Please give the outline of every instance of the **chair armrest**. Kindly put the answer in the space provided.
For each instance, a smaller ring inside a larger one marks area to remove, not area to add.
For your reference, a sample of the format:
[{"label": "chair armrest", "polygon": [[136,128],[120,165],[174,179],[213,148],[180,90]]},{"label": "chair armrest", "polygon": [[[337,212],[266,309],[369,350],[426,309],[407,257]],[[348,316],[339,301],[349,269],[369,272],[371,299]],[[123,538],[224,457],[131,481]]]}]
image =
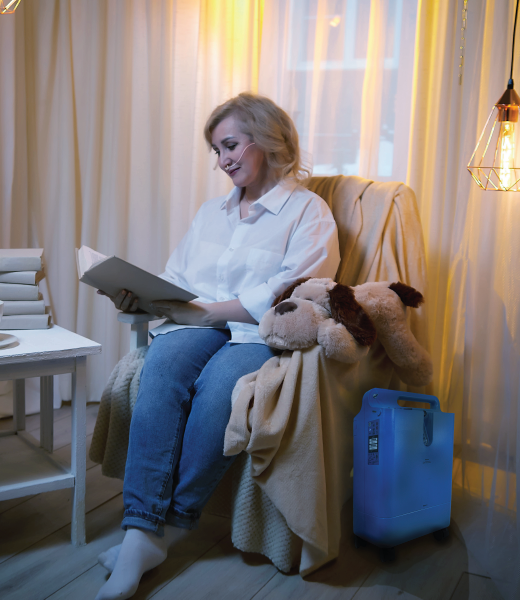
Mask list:
[{"label": "chair armrest", "polygon": [[134,324],[143,323],[147,323],[154,320],[158,320],[162,318],[148,313],[133,313],[119,312],[117,316],[118,321],[125,323]]},{"label": "chair armrest", "polygon": [[118,321],[129,324],[131,325],[130,352],[142,346],[148,346],[148,323],[155,320],[159,320],[162,318],[146,313],[129,313],[119,312],[117,316]]}]

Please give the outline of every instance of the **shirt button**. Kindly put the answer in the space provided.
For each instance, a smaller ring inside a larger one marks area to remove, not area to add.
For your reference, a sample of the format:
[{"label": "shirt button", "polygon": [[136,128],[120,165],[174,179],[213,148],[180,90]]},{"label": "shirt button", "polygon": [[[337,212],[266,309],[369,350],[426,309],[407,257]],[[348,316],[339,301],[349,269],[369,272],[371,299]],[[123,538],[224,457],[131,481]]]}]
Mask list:
[{"label": "shirt button", "polygon": [[229,251],[233,252],[231,251],[234,251],[234,249],[235,248],[231,247],[230,246]]}]

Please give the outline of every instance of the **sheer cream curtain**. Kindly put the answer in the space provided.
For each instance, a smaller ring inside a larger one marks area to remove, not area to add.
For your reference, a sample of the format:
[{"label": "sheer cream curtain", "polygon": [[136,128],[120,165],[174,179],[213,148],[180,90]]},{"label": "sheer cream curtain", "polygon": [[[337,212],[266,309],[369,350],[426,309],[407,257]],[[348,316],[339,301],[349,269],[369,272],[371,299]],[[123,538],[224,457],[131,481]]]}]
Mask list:
[{"label": "sheer cream curtain", "polygon": [[[24,0],[14,15],[0,17],[0,135],[0,186],[1,200],[0,247],[44,246],[47,276],[44,292],[56,323],[102,343],[103,354],[88,360],[88,400],[98,400],[113,366],[128,349],[128,328],[118,323],[113,305],[77,280],[74,249],[84,243],[108,255],[115,254],[158,274],[162,271],[170,253],[186,231],[198,207],[209,198],[229,191],[228,177],[214,169],[214,157],[208,154],[202,132],[205,119],[217,104],[241,91],[257,87],[262,0],[84,0]],[[6,386],[0,412],[10,410]],[[69,398],[66,379],[56,395]],[[31,398],[32,409],[37,409],[36,398]]]},{"label": "sheer cream curtain", "polygon": [[[405,180],[417,194],[426,241],[429,276],[429,322],[435,373],[433,392],[440,397],[443,408],[456,414],[456,453],[454,471],[453,531],[467,546],[469,572],[492,577],[506,598],[519,598],[517,504],[518,403],[520,399],[520,270],[520,243],[516,228],[520,220],[520,194],[479,191],[465,168],[487,116],[507,85],[515,1],[473,0],[468,5],[464,75],[459,86],[462,0],[361,0],[266,0],[259,89],[283,105],[296,120],[304,148],[312,154],[316,174],[356,174],[379,180]],[[520,43],[516,63],[520,69]]]},{"label": "sheer cream curtain", "polygon": [[416,0],[266,0],[265,6],[259,84],[260,91],[271,97],[289,111],[297,124],[303,148],[313,157],[315,175],[355,174],[380,180],[402,180],[406,178],[417,4]]},{"label": "sheer cream curtain", "polygon": [[[518,404],[520,399],[520,279],[519,275],[520,245],[517,229],[520,218],[520,199],[519,194],[481,191],[473,182],[465,168],[490,111],[506,87],[509,73],[515,1],[474,0],[468,4],[465,61],[462,84],[459,84],[459,51],[461,35],[461,2],[422,2],[418,27],[411,143],[409,157],[408,181],[417,193],[426,240],[429,275],[430,328],[435,369],[435,387],[446,408],[456,414],[456,447],[453,514],[471,556],[484,569],[482,574],[492,576],[506,598],[520,597],[519,572],[519,537],[517,525],[519,438]],[[515,73],[520,83],[520,53],[516,53]]]}]

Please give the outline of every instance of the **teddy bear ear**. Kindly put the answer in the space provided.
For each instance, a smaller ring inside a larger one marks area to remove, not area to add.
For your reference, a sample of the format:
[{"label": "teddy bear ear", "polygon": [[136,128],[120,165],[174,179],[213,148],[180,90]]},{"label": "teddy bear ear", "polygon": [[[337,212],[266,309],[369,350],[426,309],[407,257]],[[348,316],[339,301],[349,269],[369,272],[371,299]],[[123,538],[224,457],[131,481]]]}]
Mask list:
[{"label": "teddy bear ear", "polygon": [[376,340],[376,330],[370,318],[361,306],[356,300],[352,288],[338,283],[333,289],[329,291],[329,297],[332,317],[335,321],[344,325],[358,343],[363,346],[369,346]]},{"label": "teddy bear ear", "polygon": [[421,293],[414,289],[414,288],[400,282],[390,284],[389,288],[397,294],[405,306],[409,306],[415,308],[416,308],[425,301]]},{"label": "teddy bear ear", "polygon": [[271,306],[271,308],[284,301],[290,298],[294,290],[300,285],[312,278],[307,277],[305,278],[301,278],[297,279],[294,283],[287,287],[285,291],[277,297],[276,297]]}]

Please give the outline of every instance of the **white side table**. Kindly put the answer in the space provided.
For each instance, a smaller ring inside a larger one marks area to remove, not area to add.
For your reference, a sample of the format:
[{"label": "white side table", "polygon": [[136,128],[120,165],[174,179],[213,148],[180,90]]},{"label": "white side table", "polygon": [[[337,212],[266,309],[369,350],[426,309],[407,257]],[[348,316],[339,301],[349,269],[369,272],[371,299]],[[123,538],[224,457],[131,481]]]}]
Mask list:
[{"label": "white side table", "polygon": [[[13,412],[14,430],[0,432],[0,501],[70,487],[73,491],[71,530],[72,543],[77,546],[85,544],[85,489],[86,465],[86,355],[101,353],[101,345],[55,325],[49,329],[39,330],[4,330],[0,332],[12,334],[18,338],[18,344],[0,349],[0,380],[13,380]],[[69,466],[53,457],[53,375],[72,373],[71,461]],[[25,378],[40,377],[40,442],[25,431]]]}]

